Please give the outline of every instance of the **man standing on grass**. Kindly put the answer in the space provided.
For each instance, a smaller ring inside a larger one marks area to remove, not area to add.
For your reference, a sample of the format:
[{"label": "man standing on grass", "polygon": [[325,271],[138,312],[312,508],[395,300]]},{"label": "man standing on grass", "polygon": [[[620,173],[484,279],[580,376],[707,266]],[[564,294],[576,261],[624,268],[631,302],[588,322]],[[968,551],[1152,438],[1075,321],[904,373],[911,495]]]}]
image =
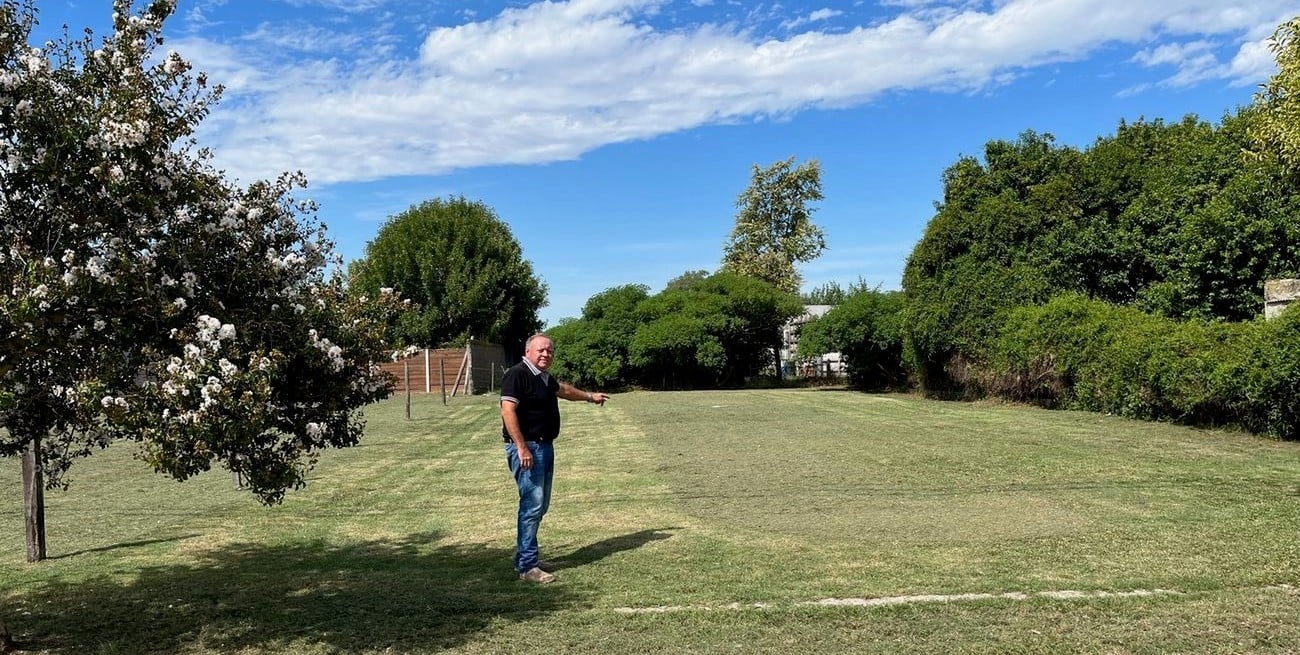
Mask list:
[{"label": "man standing on grass", "polygon": [[550,583],[556,578],[540,560],[537,534],[540,523],[549,506],[554,468],[553,441],[558,437],[560,426],[558,398],[602,404],[610,397],[606,394],[586,392],[566,383],[558,381],[547,372],[555,351],[553,341],[546,334],[535,334],[526,341],[524,360],[507,370],[501,384],[501,411],[507,463],[515,479],[519,494],[517,533],[517,550],[513,563],[522,580],[539,583]]}]

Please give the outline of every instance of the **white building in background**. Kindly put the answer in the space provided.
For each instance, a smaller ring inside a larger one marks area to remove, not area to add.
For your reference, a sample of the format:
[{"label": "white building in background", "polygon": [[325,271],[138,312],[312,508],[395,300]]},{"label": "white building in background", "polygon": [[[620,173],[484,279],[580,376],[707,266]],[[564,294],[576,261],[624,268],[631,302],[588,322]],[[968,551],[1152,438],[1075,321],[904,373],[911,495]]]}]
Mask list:
[{"label": "white building in background", "polygon": [[806,377],[820,377],[843,376],[846,372],[841,354],[837,352],[824,354],[817,358],[801,359],[797,356],[799,336],[804,325],[833,309],[835,305],[804,305],[804,313],[788,322],[782,329],[782,338],[781,361],[785,376]]}]

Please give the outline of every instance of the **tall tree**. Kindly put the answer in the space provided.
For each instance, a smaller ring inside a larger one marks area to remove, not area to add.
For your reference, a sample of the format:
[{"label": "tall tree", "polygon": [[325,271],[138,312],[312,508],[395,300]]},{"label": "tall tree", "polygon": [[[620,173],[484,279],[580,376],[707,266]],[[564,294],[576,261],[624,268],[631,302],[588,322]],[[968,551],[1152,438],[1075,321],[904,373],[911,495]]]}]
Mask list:
[{"label": "tall tree", "polygon": [[728,271],[763,280],[788,293],[798,293],[802,279],[794,264],[810,261],[820,255],[826,247],[823,231],[812,220],[812,203],[823,199],[819,164],[815,159],[796,167],[792,157],[764,168],[753,165],[750,185],[738,198],[736,204],[739,209],[733,229],[724,248],[723,267]]},{"label": "tall tree", "polygon": [[[761,280],[786,293],[797,294],[803,281],[794,264],[814,260],[826,248],[824,233],[812,220],[813,202],[823,199],[820,177],[820,165],[815,159],[796,167],[792,157],[763,168],[753,164],[750,184],[737,200],[738,212],[735,225],[724,248],[723,270]],[[779,333],[773,340],[770,350],[777,378],[782,377],[781,340]]]},{"label": "tall tree", "polygon": [[1256,98],[1255,108],[1257,113],[1250,133],[1259,154],[1275,158],[1294,174],[1300,171],[1300,40],[1300,15],[1279,26],[1270,41],[1277,63],[1278,71],[1262,87]]},{"label": "tall tree", "polygon": [[393,288],[416,304],[396,320],[395,336],[410,345],[431,346],[462,342],[469,337],[493,341],[521,354],[524,340],[542,325],[537,313],[546,301],[546,287],[535,274],[508,226],[485,203],[457,197],[422,202],[391,218],[367,246],[364,258],[353,263],[350,271],[354,288],[365,294],[373,294],[384,288]]},{"label": "tall tree", "polygon": [[28,43],[36,12],[30,1],[0,1],[0,277],[6,284],[0,308],[0,456],[23,455],[29,560],[45,558],[43,489],[64,483],[72,462],[120,439],[137,442],[140,458],[159,471],[183,480],[219,463],[242,476],[263,502],[277,503],[288,489],[300,487],[321,448],[355,445],[363,429],[358,407],[388,395],[392,384],[377,366],[386,318],[398,308],[393,293],[365,303],[345,297],[342,277],[323,275],[333,255],[309,203],[295,201],[291,193],[305,183],[295,174],[241,188],[229,184],[194,144],[193,132],[219,94],[176,53],[155,56],[164,21],[175,9],[175,0],[154,0],[137,12],[130,0],[115,0],[113,33],[97,44],[89,34],[33,49]]}]

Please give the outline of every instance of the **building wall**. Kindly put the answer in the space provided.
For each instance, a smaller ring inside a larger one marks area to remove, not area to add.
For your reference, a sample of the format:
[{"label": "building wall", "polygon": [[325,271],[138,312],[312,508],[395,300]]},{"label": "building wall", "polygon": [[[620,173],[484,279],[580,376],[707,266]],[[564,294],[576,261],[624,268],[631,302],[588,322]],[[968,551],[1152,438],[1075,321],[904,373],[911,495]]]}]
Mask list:
[{"label": "building wall", "polygon": [[846,370],[840,353],[827,353],[818,358],[804,359],[797,358],[799,335],[804,325],[816,318],[821,317],[832,309],[834,305],[805,305],[804,313],[794,318],[783,327],[781,358],[785,374],[801,377],[843,376]]}]

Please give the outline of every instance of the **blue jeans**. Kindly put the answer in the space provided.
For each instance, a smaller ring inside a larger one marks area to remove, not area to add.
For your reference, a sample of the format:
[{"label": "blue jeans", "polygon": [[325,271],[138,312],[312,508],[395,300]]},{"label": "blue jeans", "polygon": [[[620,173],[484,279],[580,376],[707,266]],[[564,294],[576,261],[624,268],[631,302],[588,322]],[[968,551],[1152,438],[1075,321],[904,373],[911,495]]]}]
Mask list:
[{"label": "blue jeans", "polygon": [[541,521],[549,506],[554,468],[553,446],[549,443],[526,442],[533,457],[533,466],[524,470],[520,465],[515,443],[506,443],[505,450],[508,466],[514,477],[519,491],[519,501],[517,525],[517,550],[514,560],[515,569],[522,573],[536,567],[539,561],[539,550],[537,534]]}]

